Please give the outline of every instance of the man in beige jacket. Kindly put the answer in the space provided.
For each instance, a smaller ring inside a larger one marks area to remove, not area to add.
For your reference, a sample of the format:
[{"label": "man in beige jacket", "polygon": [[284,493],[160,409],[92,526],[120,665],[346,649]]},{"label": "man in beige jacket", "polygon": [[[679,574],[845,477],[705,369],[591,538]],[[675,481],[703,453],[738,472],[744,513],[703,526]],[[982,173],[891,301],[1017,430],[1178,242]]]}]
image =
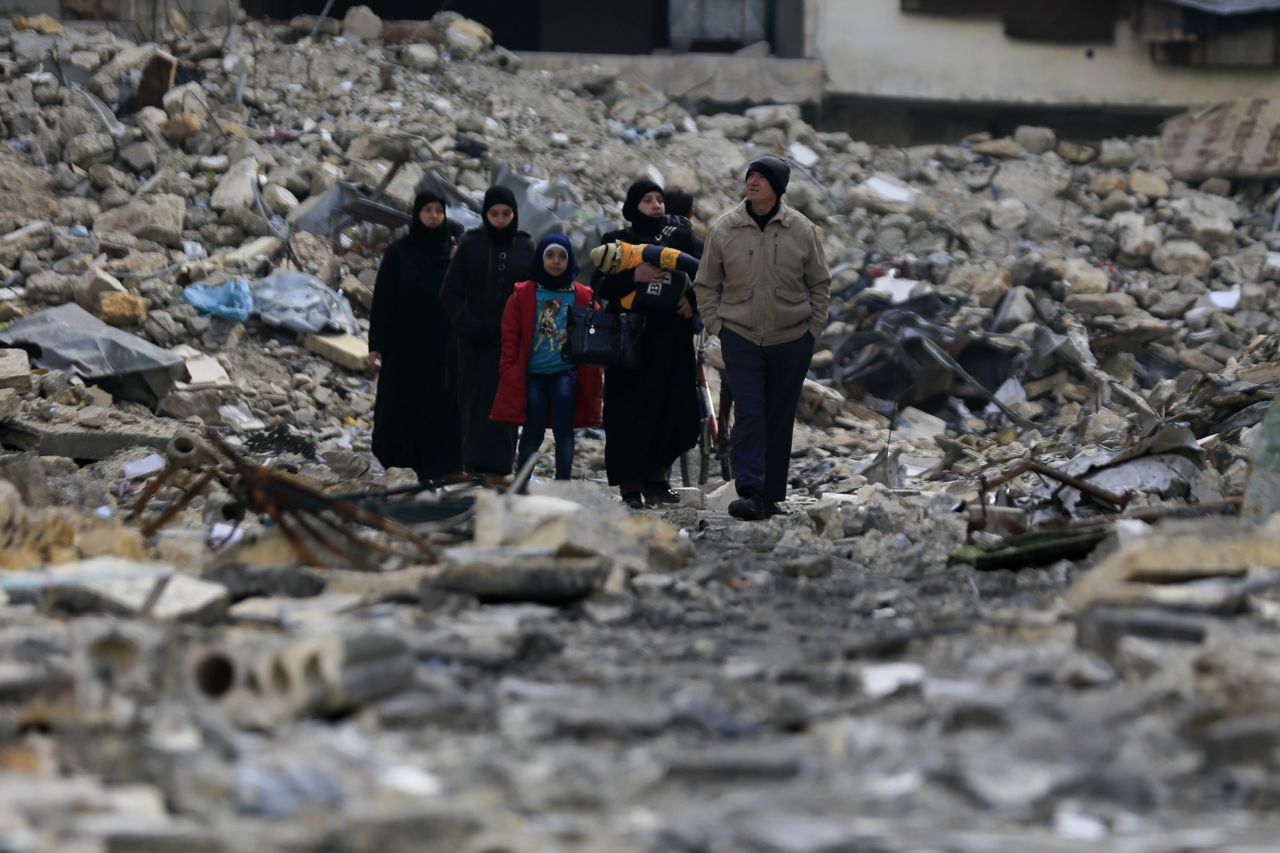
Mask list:
[{"label": "man in beige jacket", "polygon": [[793,427],[800,395],[817,338],[826,326],[831,280],[815,224],[781,201],[791,170],[783,159],[767,154],[750,163],[746,177],[746,201],[719,217],[710,229],[694,286],[703,322],[710,333],[719,335],[735,407],[735,418],[731,434],[731,458],[738,498],[728,507],[731,515],[742,520],[761,520],[782,511],[776,504],[785,498]]}]

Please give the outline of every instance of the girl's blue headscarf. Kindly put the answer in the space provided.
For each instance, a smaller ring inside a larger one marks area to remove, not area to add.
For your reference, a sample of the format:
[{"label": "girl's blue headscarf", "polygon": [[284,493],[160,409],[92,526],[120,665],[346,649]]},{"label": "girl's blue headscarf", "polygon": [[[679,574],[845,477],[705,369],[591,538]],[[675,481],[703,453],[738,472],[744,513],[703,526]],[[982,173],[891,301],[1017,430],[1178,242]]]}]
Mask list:
[{"label": "girl's blue headscarf", "polygon": [[[579,269],[570,240],[564,234],[552,233],[544,237],[538,244],[530,263],[529,277],[543,287],[551,289],[569,289],[576,278]],[[543,256],[548,247],[555,245],[562,247],[568,255],[568,266],[561,276],[552,277],[546,273],[543,263]]]}]

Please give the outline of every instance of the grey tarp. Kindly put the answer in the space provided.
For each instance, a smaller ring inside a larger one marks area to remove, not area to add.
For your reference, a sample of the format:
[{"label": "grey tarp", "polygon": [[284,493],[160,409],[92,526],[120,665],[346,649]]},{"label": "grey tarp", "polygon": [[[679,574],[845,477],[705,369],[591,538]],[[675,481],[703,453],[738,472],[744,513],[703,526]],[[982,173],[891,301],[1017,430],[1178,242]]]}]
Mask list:
[{"label": "grey tarp", "polygon": [[0,332],[0,345],[27,351],[36,367],[60,370],[80,376],[84,381],[100,386],[116,397],[138,402],[154,407],[185,374],[184,359],[137,336],[110,326],[72,302],[18,320]]}]

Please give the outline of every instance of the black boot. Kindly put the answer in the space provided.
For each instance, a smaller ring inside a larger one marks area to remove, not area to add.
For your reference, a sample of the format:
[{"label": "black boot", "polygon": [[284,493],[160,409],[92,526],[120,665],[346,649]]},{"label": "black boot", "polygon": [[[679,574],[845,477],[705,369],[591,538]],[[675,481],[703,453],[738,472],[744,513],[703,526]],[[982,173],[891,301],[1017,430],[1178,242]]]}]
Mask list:
[{"label": "black boot", "polygon": [[762,495],[754,489],[746,488],[739,490],[740,496],[729,505],[728,512],[732,517],[746,521],[758,521],[765,520],[768,516],[768,509]]}]

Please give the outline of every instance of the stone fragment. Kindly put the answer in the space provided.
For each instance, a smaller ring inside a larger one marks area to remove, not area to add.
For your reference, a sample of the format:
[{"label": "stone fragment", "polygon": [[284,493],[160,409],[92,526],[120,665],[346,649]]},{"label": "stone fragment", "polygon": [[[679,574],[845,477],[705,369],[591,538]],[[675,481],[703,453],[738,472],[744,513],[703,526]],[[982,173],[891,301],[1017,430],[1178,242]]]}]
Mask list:
[{"label": "stone fragment", "polygon": [[749,108],[743,114],[751,120],[755,131],[771,128],[787,129],[793,124],[801,120],[801,107],[797,104],[766,104]]},{"label": "stone fragment", "polygon": [[23,349],[0,349],[0,389],[10,389],[23,394],[28,393],[31,389],[31,368],[28,355]]},{"label": "stone fragment", "polygon": [[1117,213],[1111,220],[1117,231],[1120,251],[1119,260],[1124,263],[1135,266],[1144,265],[1162,244],[1162,239],[1158,226],[1148,225],[1142,214],[1131,212]]},{"label": "stone fragment", "polygon": [[580,599],[602,588],[610,566],[606,559],[594,556],[555,556],[540,548],[473,549],[453,548],[448,553],[448,560],[443,570],[428,582],[435,588],[468,594],[488,602],[527,602],[545,604],[563,604]]},{"label": "stone fragment", "polygon": [[850,210],[862,207],[879,214],[900,214],[911,213],[921,207],[921,202],[925,195],[914,187],[889,174],[877,174],[850,189],[846,197],[846,208]]},{"label": "stone fragment", "polygon": [[151,142],[143,140],[128,145],[120,153],[121,160],[134,172],[139,173],[153,171],[157,163],[157,153],[155,145]]},{"label": "stone fragment", "polygon": [[125,293],[126,289],[118,279],[96,267],[92,267],[75,281],[73,287],[74,298],[77,304],[89,311],[94,312],[98,310],[100,296],[110,292]]},{"label": "stone fragment", "polygon": [[1118,191],[1122,192],[1128,188],[1128,179],[1124,174],[1116,172],[1104,172],[1096,175],[1090,180],[1089,191],[1101,198],[1105,198],[1112,193]]},{"label": "stone fragment", "polygon": [[300,203],[297,197],[286,188],[277,184],[267,184],[262,191],[263,201],[271,212],[282,217],[287,217]]},{"label": "stone fragment", "polygon": [[1138,159],[1138,153],[1131,144],[1124,140],[1112,138],[1103,141],[1098,157],[1099,165],[1109,169],[1125,169],[1131,167]]},{"label": "stone fragment", "polygon": [[216,210],[223,211],[235,208],[245,208],[253,206],[255,202],[253,182],[257,180],[258,172],[258,162],[252,158],[244,158],[233,164],[221,177],[210,199],[210,207]]},{"label": "stone fragment", "polygon": [[99,234],[121,232],[176,248],[181,248],[184,217],[186,208],[184,199],[180,196],[169,194],[154,194],[140,197],[122,206],[102,212],[94,218],[93,230]]},{"label": "stone fragment", "polygon": [[150,300],[130,292],[102,292],[98,299],[97,314],[104,322],[117,327],[125,327],[140,324],[146,319]]},{"label": "stone fragment", "polygon": [[1166,199],[1170,193],[1170,188],[1167,180],[1156,173],[1140,170],[1135,170],[1130,173],[1128,181],[1130,192],[1144,195],[1152,200]]},{"label": "stone fragment", "polygon": [[1013,139],[1006,137],[978,143],[972,146],[972,150],[976,154],[1002,159],[1014,159],[1022,156],[1024,152],[1023,148]]},{"label": "stone fragment", "polygon": [[429,43],[407,45],[402,52],[402,60],[406,66],[420,72],[432,71],[440,66],[440,56],[435,47]]},{"label": "stone fragment", "polygon": [[1106,272],[1082,258],[1070,258],[1067,263],[1067,274],[1066,279],[1071,289],[1071,293],[1082,293],[1097,294],[1106,293],[1109,288],[1109,280]]},{"label": "stone fragment", "polygon": [[61,586],[58,601],[75,610],[95,610],[114,614],[140,616],[157,591],[157,583],[164,585],[150,609],[150,617],[160,621],[183,621],[206,622],[219,618],[226,612],[230,600],[226,590],[220,585],[179,573],[169,564],[140,562],[114,557],[104,556],[56,566],[48,572]]},{"label": "stone fragment", "polygon": [[1133,297],[1126,293],[1071,293],[1064,301],[1064,305],[1070,310],[1081,314],[1123,316],[1136,310],[1137,306]]},{"label": "stone fragment", "polygon": [[1015,129],[1013,140],[1029,153],[1040,155],[1054,150],[1057,144],[1057,135],[1051,128],[1024,125]]},{"label": "stone fragment", "polygon": [[359,371],[366,369],[369,351],[367,341],[348,334],[308,334],[303,339],[303,344],[307,350],[350,370]]},{"label": "stone fragment", "polygon": [[182,115],[192,115],[198,117],[202,123],[211,113],[210,104],[206,93],[199,82],[191,82],[171,89],[163,95],[163,107],[171,122]]},{"label": "stone fragment", "polygon": [[1202,182],[1199,187],[1200,191],[1207,194],[1226,197],[1231,195],[1232,187],[1230,179],[1223,177],[1213,177]]},{"label": "stone fragment", "polygon": [[1004,199],[989,207],[989,222],[992,228],[998,230],[1013,230],[1022,228],[1026,223],[1029,217],[1029,212],[1025,203],[1017,199]]},{"label": "stone fragment", "polygon": [[1211,258],[1208,252],[1195,242],[1184,240],[1174,240],[1163,244],[1152,254],[1152,262],[1156,269],[1164,273],[1174,275],[1190,275],[1199,278],[1207,277],[1210,270]]},{"label": "stone fragment", "polygon": [[38,251],[49,246],[53,238],[53,226],[47,221],[37,221],[0,236],[0,265],[12,267],[24,253]]},{"label": "stone fragment", "polygon": [[18,391],[10,387],[0,387],[0,422],[6,421],[16,416],[21,409],[21,401]]},{"label": "stone fragment", "polygon": [[342,20],[342,35],[346,37],[366,41],[382,39],[383,20],[371,10],[368,6],[358,5],[349,8]]},{"label": "stone fragment", "polygon": [[63,155],[67,161],[81,167],[86,168],[94,164],[109,162],[115,156],[115,146],[114,139],[107,133],[92,132],[77,135],[68,141]]},{"label": "stone fragment", "polygon": [[1062,140],[1058,143],[1056,151],[1059,156],[1071,163],[1081,165],[1091,162],[1097,157],[1097,149],[1092,146]]}]

